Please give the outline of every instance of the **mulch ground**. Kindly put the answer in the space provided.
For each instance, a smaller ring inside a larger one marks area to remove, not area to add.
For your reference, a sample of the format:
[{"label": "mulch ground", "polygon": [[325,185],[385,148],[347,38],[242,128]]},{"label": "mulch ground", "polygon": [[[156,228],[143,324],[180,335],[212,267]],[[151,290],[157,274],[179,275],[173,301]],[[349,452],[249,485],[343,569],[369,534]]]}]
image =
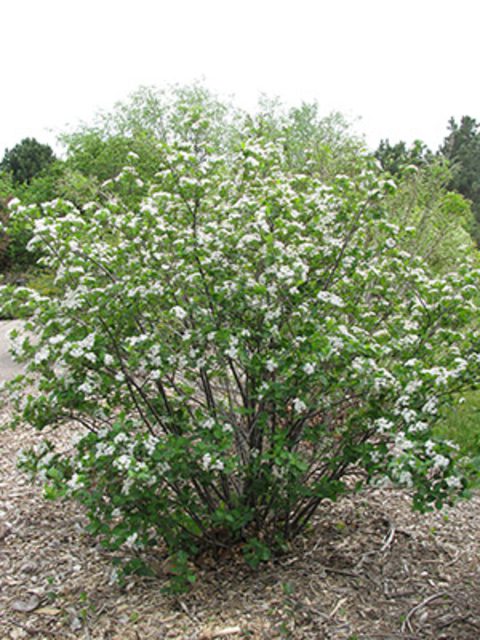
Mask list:
[{"label": "mulch ground", "polygon": [[[206,557],[199,561],[197,581],[189,594],[176,597],[163,594],[169,562],[161,553],[152,561],[158,572],[157,578],[130,578],[122,588],[113,579],[112,555],[102,549],[97,540],[84,532],[85,516],[75,503],[45,502],[38,486],[32,486],[15,465],[16,454],[38,437],[33,433],[0,431],[0,640],[28,639],[137,640],[183,639],[196,640],[274,639],[389,640],[403,639],[468,640],[480,639],[480,495],[438,513],[423,515],[411,511],[409,495],[399,490],[371,489],[326,506],[320,511],[308,536],[297,541],[288,554],[254,572],[242,562],[237,552],[215,561]],[[66,430],[62,437],[68,442],[69,434]]]}]

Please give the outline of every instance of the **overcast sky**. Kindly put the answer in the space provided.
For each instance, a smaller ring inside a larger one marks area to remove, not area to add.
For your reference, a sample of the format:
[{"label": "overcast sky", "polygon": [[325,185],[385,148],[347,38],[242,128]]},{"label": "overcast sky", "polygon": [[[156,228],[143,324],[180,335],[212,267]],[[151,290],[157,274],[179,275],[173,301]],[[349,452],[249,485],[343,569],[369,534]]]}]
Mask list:
[{"label": "overcast sky", "polygon": [[82,120],[90,120],[98,109],[107,109],[143,84],[161,86],[203,79],[207,87],[222,94],[235,95],[238,105],[253,110],[260,93],[281,97],[288,105],[317,99],[323,114],[337,109],[352,118],[361,118],[356,126],[372,147],[382,138],[411,141],[419,137],[435,149],[446,135],[448,118],[470,115],[480,120],[480,0],[222,0],[0,0],[0,79],[0,155],[28,135],[52,144],[56,136],[48,130],[59,131]]}]

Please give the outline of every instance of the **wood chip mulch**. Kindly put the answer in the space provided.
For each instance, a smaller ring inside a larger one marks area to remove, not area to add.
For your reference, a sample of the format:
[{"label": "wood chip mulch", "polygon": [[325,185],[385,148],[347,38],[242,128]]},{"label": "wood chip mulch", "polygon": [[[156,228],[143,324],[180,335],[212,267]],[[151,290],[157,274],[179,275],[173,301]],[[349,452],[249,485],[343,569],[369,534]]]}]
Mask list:
[{"label": "wood chip mulch", "polygon": [[[39,437],[35,433],[19,431],[0,431],[0,639],[155,640],[272,639],[277,638],[347,640],[475,640],[480,638],[480,495],[439,512],[423,515],[412,512],[408,494],[398,490],[372,489],[327,505],[320,511],[308,536],[295,542],[289,553],[256,571],[248,568],[237,553],[215,561],[206,557],[199,561],[197,581],[189,594],[175,597],[163,594],[168,563],[161,554],[155,559],[158,576],[154,579],[132,577],[122,588],[112,578],[112,556],[84,531],[85,516],[77,504],[44,501],[40,487],[32,485],[16,467],[16,454]],[[68,430],[61,436],[68,442]]]}]

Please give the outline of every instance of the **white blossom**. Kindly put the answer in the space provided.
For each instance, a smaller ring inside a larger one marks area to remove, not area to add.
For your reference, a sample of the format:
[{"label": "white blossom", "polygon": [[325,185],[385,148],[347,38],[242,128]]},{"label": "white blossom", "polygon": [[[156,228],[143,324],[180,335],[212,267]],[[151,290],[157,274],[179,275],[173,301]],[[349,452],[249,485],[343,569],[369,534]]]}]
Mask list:
[{"label": "white blossom", "polygon": [[307,409],[307,405],[300,399],[296,397],[293,401],[293,407],[295,411],[295,412],[299,413],[303,412]]},{"label": "white blossom", "polygon": [[207,453],[203,455],[201,462],[202,465],[205,470],[209,470],[211,466],[212,461],[212,457],[211,454]]},{"label": "white blossom", "polygon": [[125,471],[129,469],[131,465],[132,461],[130,457],[128,455],[124,454],[116,458],[113,462],[113,466],[119,470],[121,471]]},{"label": "white blossom", "polygon": [[408,470],[404,470],[399,473],[398,479],[399,483],[404,485],[408,488],[411,488],[413,485],[413,480],[411,472],[407,471]]},{"label": "white blossom", "polygon": [[81,488],[82,484],[83,484],[80,477],[77,473],[74,473],[71,478],[67,481],[67,485],[71,491],[75,491],[80,488]]},{"label": "white blossom", "polygon": [[304,372],[308,375],[312,375],[314,373],[315,369],[315,365],[311,363],[305,363],[302,368]]},{"label": "white blossom", "polygon": [[437,413],[438,409],[438,399],[435,397],[431,397],[425,404],[422,409],[424,413],[435,415]]},{"label": "white blossom", "polygon": [[35,364],[39,365],[40,364],[49,358],[50,354],[50,352],[47,346],[44,346],[36,353],[34,358]]},{"label": "white blossom", "polygon": [[435,454],[433,457],[433,465],[434,469],[444,469],[449,466],[450,462],[450,460],[446,457],[440,454]]},{"label": "white blossom", "polygon": [[266,363],[266,368],[269,372],[273,372],[278,368],[278,364],[272,359],[268,359]]},{"label": "white blossom", "polygon": [[340,308],[345,306],[344,302],[339,296],[328,291],[320,291],[317,295],[317,299],[322,302],[324,302]]},{"label": "white blossom", "polygon": [[182,307],[178,306],[174,306],[172,309],[172,311],[178,319],[183,320],[187,315],[187,313]]},{"label": "white blossom", "polygon": [[454,489],[458,490],[462,489],[463,486],[461,481],[458,477],[454,476],[449,476],[446,480],[447,485],[450,489]]},{"label": "white blossom", "polygon": [[93,389],[92,385],[88,382],[85,382],[80,385],[79,384],[78,390],[83,393],[87,395],[88,395],[92,394],[93,390]]},{"label": "white blossom", "polygon": [[375,426],[377,431],[381,434],[385,434],[391,431],[394,427],[394,423],[391,421],[382,417],[383,418],[379,418],[374,422],[374,426]]}]

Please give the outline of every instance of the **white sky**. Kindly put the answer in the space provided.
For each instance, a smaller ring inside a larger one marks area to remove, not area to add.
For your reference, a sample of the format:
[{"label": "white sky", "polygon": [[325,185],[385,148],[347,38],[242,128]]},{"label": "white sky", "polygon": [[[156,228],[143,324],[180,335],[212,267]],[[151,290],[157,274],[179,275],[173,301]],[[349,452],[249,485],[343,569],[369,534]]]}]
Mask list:
[{"label": "white sky", "polygon": [[0,156],[27,135],[52,144],[56,137],[47,130],[60,130],[81,120],[90,120],[98,109],[107,109],[143,84],[162,86],[202,79],[208,88],[224,94],[234,94],[239,105],[253,110],[260,92],[283,98],[288,105],[316,99],[323,113],[338,109],[350,117],[362,117],[357,126],[372,147],[383,137],[392,141],[421,139],[435,149],[446,135],[448,118],[467,114],[480,120],[480,0],[80,0],[0,0],[0,79]]}]

